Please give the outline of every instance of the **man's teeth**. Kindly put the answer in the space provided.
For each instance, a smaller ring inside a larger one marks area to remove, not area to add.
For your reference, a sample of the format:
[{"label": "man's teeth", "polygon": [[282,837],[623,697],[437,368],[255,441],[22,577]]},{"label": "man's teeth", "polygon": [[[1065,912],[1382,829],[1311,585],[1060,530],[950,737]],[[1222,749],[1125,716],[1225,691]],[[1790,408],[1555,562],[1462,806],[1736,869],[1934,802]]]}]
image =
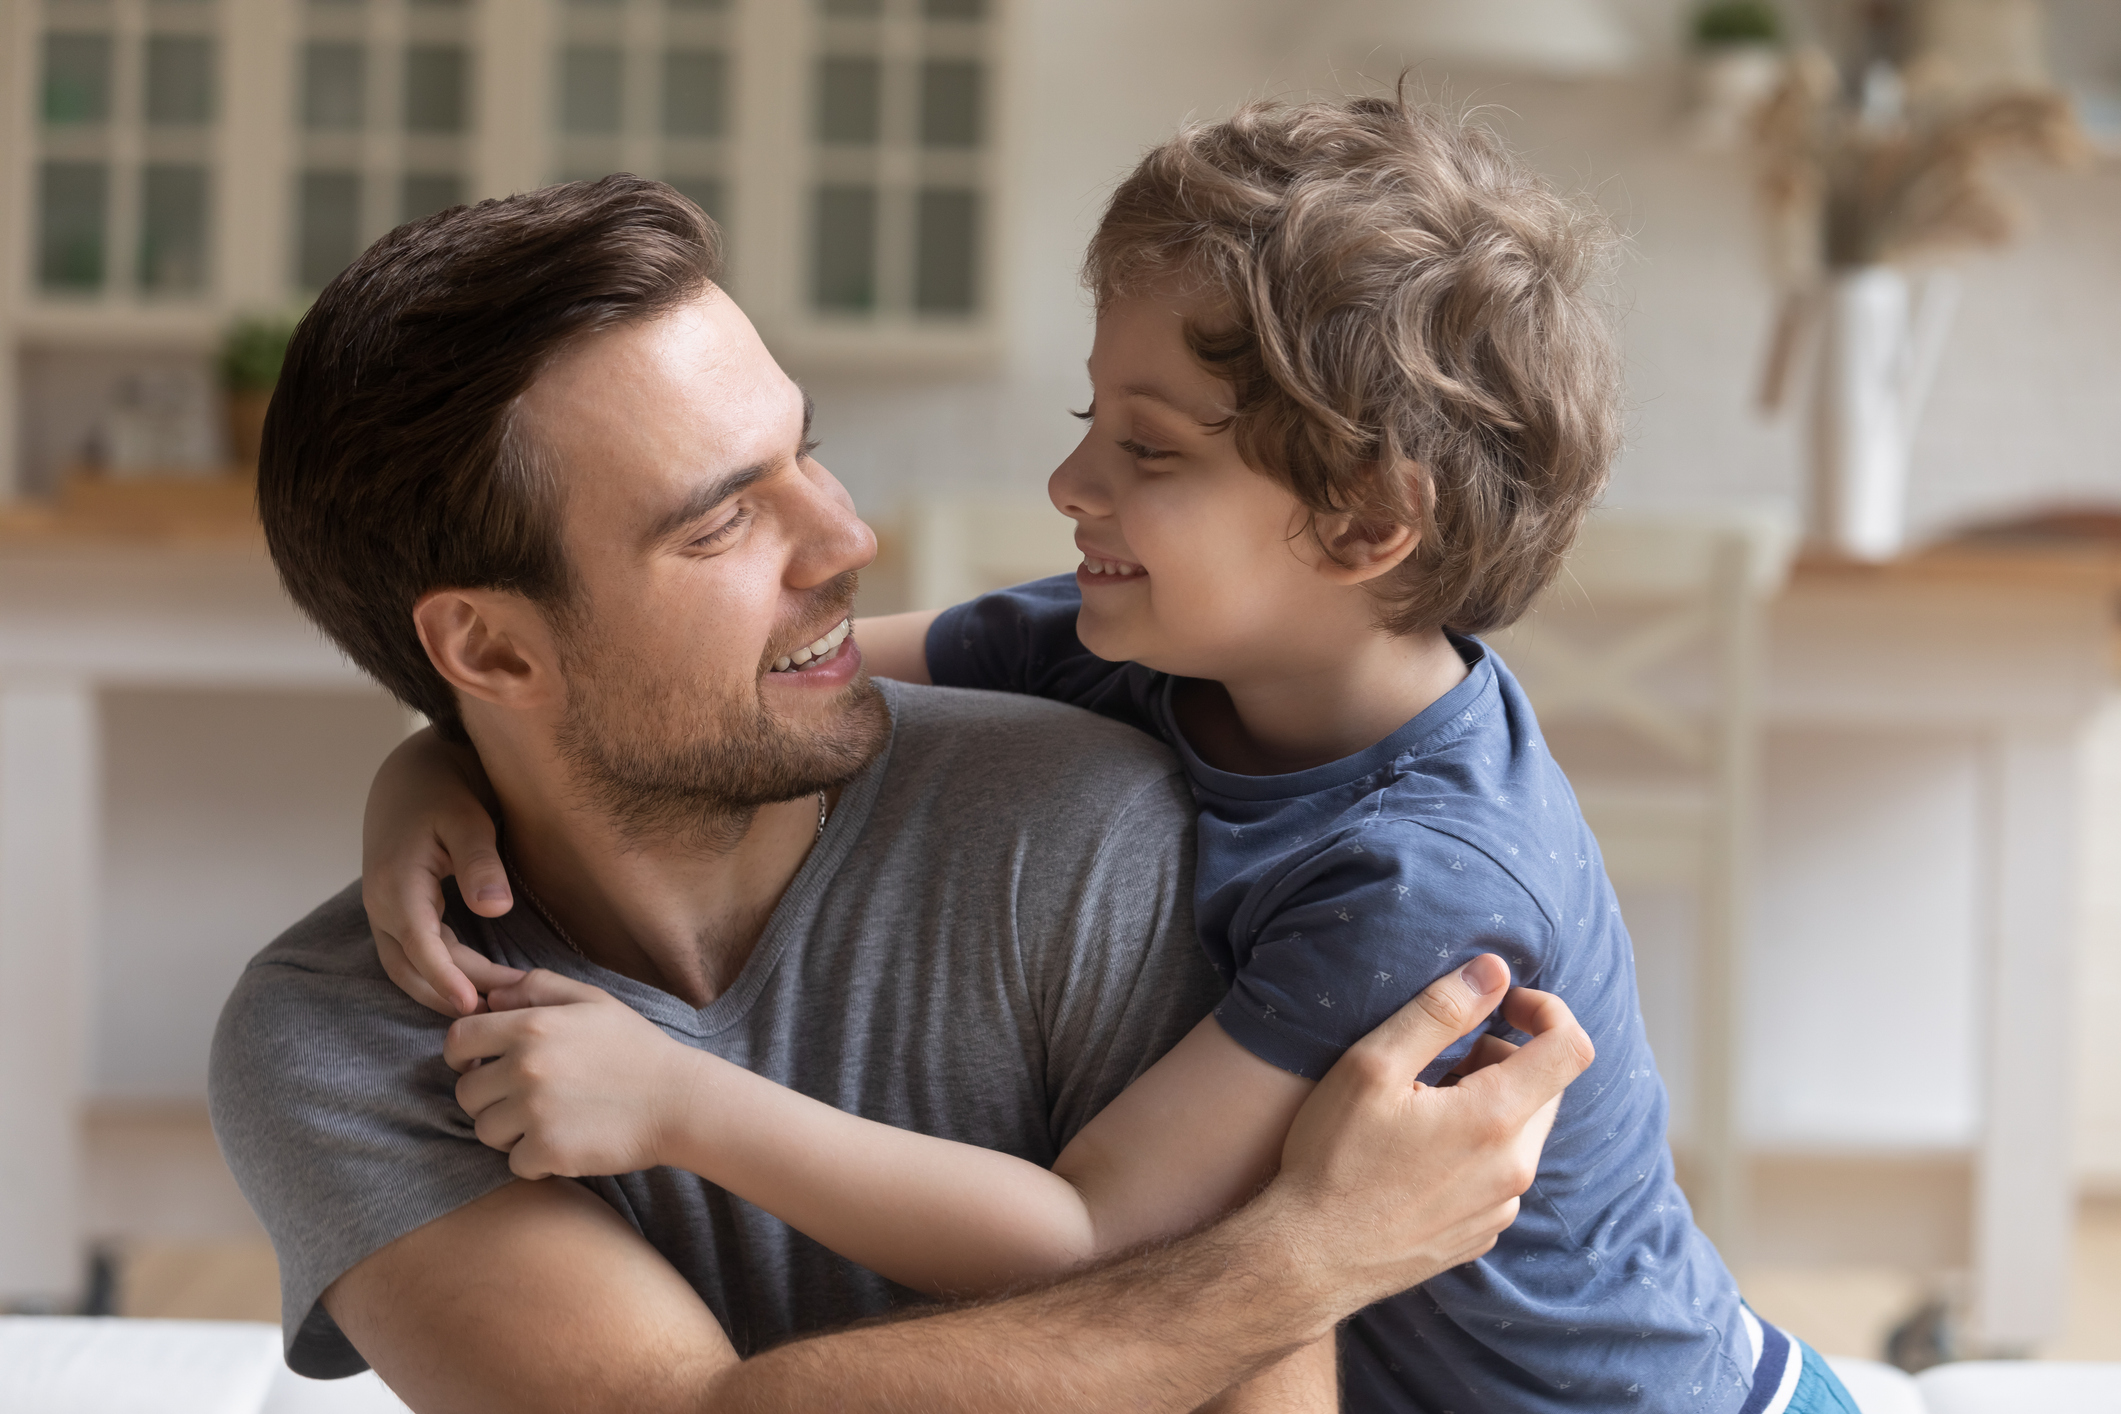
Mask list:
[{"label": "man's teeth", "polygon": [[1094,558],[1086,556],[1083,562],[1084,571],[1094,575],[1111,575],[1127,577],[1145,573],[1140,566]]},{"label": "man's teeth", "polygon": [[830,656],[851,633],[851,619],[844,619],[825,635],[814,642],[796,650],[792,655],[780,657],[774,663],[772,671],[784,672]]}]

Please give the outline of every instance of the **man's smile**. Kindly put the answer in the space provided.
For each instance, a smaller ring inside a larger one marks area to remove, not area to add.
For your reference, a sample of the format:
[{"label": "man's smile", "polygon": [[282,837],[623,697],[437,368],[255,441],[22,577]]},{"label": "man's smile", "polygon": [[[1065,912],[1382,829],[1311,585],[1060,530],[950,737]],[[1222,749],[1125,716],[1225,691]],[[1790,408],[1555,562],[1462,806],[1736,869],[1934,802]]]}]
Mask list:
[{"label": "man's smile", "polygon": [[774,674],[800,670],[813,663],[822,664],[831,660],[852,632],[851,618],[843,618],[823,635],[812,642],[796,649],[792,654],[777,658],[770,669]]}]

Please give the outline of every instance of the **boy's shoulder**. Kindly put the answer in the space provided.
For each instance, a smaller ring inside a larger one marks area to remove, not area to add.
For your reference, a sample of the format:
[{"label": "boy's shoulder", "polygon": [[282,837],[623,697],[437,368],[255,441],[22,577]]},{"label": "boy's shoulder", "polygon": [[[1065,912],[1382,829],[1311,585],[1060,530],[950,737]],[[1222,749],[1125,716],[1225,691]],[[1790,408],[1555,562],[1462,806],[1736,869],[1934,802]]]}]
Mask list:
[{"label": "boy's shoulder", "polygon": [[1039,794],[1043,808],[1091,807],[1117,790],[1130,792],[1159,782],[1183,780],[1179,765],[1169,748],[1145,732],[1077,706],[1022,694],[958,687],[919,686],[879,680],[895,720],[888,772],[895,783],[916,779],[924,785],[968,785],[974,777]]}]

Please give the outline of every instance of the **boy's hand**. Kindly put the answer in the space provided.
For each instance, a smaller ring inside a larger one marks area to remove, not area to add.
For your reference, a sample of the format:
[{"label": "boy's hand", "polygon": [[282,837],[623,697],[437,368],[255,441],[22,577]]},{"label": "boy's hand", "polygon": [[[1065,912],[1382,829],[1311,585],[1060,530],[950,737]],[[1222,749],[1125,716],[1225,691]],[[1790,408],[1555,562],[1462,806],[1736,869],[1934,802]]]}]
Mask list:
[{"label": "boy's hand", "polygon": [[450,1028],[443,1056],[461,1076],[456,1092],[482,1143],[509,1154],[511,1171],[525,1179],[621,1174],[658,1166],[674,1116],[682,1113],[706,1056],[670,1038],[640,1014],[596,987],[539,969],[489,994],[490,1012],[461,1019]]},{"label": "boy's hand", "polygon": [[363,824],[363,901],[384,969],[394,983],[426,1007],[452,1017],[472,1014],[483,1007],[479,995],[523,978],[521,971],[496,964],[463,946],[443,920],[443,880],[455,875],[467,906],[484,917],[499,917],[514,902],[499,854],[492,817],[466,773],[478,768],[427,728],[410,736],[386,758],[371,787]]}]

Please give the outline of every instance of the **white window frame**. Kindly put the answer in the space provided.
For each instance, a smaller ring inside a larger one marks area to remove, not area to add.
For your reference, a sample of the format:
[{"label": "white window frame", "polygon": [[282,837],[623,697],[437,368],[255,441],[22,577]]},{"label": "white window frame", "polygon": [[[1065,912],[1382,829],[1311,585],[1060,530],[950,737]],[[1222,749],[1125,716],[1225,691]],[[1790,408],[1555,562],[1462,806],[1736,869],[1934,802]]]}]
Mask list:
[{"label": "white window frame", "polygon": [[[1005,0],[986,0],[982,142],[975,158],[983,211],[978,242],[980,305],[970,318],[926,319],[891,309],[865,318],[819,314],[810,304],[812,190],[821,174],[812,136],[816,103],[814,66],[825,50],[826,25],[816,0],[737,0],[741,40],[736,75],[736,180],[732,202],[733,292],[776,352],[799,369],[872,371],[884,364],[906,372],[977,371],[1001,357],[1008,288],[999,254],[1009,248],[1002,148],[1009,124],[1010,77],[1003,65],[1013,7]],[[917,62],[917,0],[885,0],[887,8],[901,11],[884,26],[885,58]],[[906,190],[917,184],[918,156],[902,144],[879,153],[882,180]],[[898,264],[910,269],[910,252]]]}]

